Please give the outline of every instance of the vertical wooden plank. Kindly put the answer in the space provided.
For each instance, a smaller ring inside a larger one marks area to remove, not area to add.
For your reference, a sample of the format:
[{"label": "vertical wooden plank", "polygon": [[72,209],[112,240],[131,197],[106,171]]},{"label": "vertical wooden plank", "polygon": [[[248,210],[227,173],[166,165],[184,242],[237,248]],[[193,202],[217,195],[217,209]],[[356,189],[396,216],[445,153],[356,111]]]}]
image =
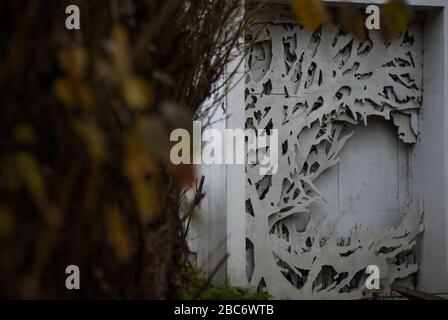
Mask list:
[{"label": "vertical wooden plank", "polygon": [[[208,272],[216,272],[214,276],[214,280],[221,282],[225,281],[227,277],[227,270],[225,260],[223,260],[227,254],[227,225],[226,220],[227,204],[227,200],[225,196],[226,192],[226,166],[222,164],[209,165],[208,186],[208,191],[207,195],[209,204],[208,207],[209,222],[208,227],[209,233]],[[224,111],[220,110],[216,115],[214,129],[218,129],[224,138],[226,124]],[[222,153],[225,157],[225,152]]]},{"label": "vertical wooden plank", "polygon": [[[245,181],[246,173],[244,164],[231,164],[226,166],[227,170],[226,200],[227,202],[226,222],[227,226],[227,254],[228,252],[227,267],[228,280],[231,285],[243,286],[247,285],[246,268],[246,238],[245,189]],[[233,60],[227,67],[227,73],[228,81],[226,99],[226,128],[245,130],[245,68],[244,61],[245,57],[240,48],[236,47],[233,53]],[[245,1],[241,1],[241,14],[239,20],[244,14],[244,9]],[[226,153],[229,151],[230,141],[226,141]],[[244,39],[241,37],[240,42],[242,48],[244,44]],[[236,149],[236,143],[232,150],[235,157]]]},{"label": "vertical wooden plank", "polygon": [[201,204],[201,208],[195,214],[192,221],[191,228],[191,237],[193,242],[193,246],[196,248],[197,262],[198,267],[204,270],[208,270],[209,237],[209,232],[208,227],[210,223],[209,206],[209,198],[208,194],[209,188],[209,183],[207,178],[209,177],[209,167],[205,166],[197,166],[196,169],[199,176],[204,175],[206,178],[204,185],[203,191],[205,192],[205,196]]},{"label": "vertical wooden plank", "polygon": [[[228,240],[227,244],[229,256],[227,266],[229,283],[236,285],[243,286],[247,284],[246,269],[246,253],[245,245],[246,241],[245,236],[246,232],[245,228],[246,224],[245,203],[245,168],[244,164],[227,165],[227,216]],[[245,129],[245,103],[244,94],[245,86],[242,72],[239,72],[234,75],[229,84],[231,89],[227,96],[227,129]]]},{"label": "vertical wooden plank", "polygon": [[423,216],[425,231],[418,244],[418,253],[420,268],[417,289],[432,293],[437,292],[446,292],[448,288],[448,239],[447,235],[448,225],[447,209],[448,203],[448,158],[447,154],[448,146],[448,115],[446,108],[448,90],[446,76],[448,69],[447,59],[448,43],[446,39],[448,32],[448,11],[445,3],[443,8],[428,11],[424,26],[423,57],[423,79],[424,83],[423,102],[420,118],[420,137],[413,150],[412,165],[412,197],[421,199],[425,210]]}]

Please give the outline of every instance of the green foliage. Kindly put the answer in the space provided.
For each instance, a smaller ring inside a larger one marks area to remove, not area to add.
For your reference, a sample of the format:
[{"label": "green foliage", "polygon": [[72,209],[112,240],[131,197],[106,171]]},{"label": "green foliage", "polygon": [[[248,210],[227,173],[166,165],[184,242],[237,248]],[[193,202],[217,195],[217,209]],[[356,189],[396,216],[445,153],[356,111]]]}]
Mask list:
[{"label": "green foliage", "polygon": [[266,300],[270,297],[267,293],[259,292],[249,288],[233,287],[227,284],[220,285],[214,283],[210,283],[209,279],[197,268],[188,262],[184,262],[180,269],[181,270],[177,280],[180,289],[179,298],[185,300],[191,300],[195,299],[200,300]]}]

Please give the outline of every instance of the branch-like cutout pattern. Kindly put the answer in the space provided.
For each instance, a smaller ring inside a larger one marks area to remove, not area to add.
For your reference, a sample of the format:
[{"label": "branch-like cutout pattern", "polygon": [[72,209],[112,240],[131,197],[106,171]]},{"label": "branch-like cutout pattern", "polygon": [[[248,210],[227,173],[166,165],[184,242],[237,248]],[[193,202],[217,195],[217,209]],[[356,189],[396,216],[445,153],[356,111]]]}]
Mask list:
[{"label": "branch-like cutout pattern", "polygon": [[312,34],[281,15],[277,15],[276,20],[269,18],[269,23],[256,23],[250,33],[257,38],[246,61],[246,67],[249,71],[246,80],[246,127],[256,129],[273,128],[279,130],[279,171],[273,176],[259,176],[257,165],[247,165],[246,197],[247,275],[252,286],[269,292],[276,298],[360,298],[365,290],[366,266],[376,264],[382,272],[382,284],[386,286],[396,279],[406,277],[418,271],[412,252],[417,236],[423,230],[420,206],[410,202],[407,212],[399,226],[378,232],[371,231],[359,224],[347,237],[336,233],[338,219],[327,217],[318,221],[312,217],[311,206],[319,205],[324,201],[314,182],[323,172],[338,163],[340,153],[358,125],[368,125],[369,116],[378,116],[393,122],[400,140],[408,144],[415,143],[418,137],[418,115],[422,100],[422,30],[420,25],[413,25],[397,40],[385,43],[379,32],[370,31],[364,41],[358,41],[335,25],[327,25]]}]

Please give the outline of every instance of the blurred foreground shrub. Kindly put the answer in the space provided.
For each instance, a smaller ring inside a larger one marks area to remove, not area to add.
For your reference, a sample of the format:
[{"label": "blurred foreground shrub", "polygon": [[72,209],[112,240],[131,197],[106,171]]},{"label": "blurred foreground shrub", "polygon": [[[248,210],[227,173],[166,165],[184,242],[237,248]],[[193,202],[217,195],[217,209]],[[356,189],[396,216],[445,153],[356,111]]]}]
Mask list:
[{"label": "blurred foreground shrub", "polygon": [[[231,57],[231,53],[247,21],[244,17],[235,22],[241,11],[237,0],[214,1],[152,0],[72,0],[25,1],[3,0],[0,4],[0,96],[1,106],[0,129],[0,298],[174,298],[178,292],[174,279],[187,248],[179,208],[179,199],[182,188],[195,180],[192,166],[173,166],[169,160],[169,134],[173,128],[190,128],[194,117],[205,100],[216,93],[214,86]],[[65,7],[70,4],[78,5],[81,12],[81,31],[65,30]],[[68,291],[65,287],[65,268],[73,263],[81,269],[81,291]]]}]

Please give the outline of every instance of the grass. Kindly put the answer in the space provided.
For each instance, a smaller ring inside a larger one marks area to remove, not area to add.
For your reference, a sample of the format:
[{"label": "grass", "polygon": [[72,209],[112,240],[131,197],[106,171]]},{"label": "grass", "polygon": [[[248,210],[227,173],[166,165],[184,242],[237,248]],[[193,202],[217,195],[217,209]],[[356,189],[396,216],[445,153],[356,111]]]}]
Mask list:
[{"label": "grass", "polygon": [[189,262],[185,262],[181,268],[181,272],[178,278],[178,286],[180,289],[179,298],[183,300],[266,300],[271,297],[266,293],[256,291],[250,288],[235,287],[228,284],[217,284],[210,282],[203,272]]}]

